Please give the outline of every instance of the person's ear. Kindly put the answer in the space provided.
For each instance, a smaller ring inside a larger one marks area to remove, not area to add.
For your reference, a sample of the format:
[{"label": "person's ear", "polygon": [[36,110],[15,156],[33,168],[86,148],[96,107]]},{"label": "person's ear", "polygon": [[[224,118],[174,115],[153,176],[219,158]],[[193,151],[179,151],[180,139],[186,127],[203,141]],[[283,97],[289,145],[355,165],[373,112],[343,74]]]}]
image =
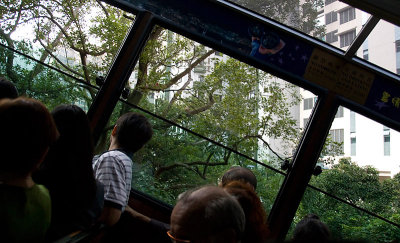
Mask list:
[{"label": "person's ear", "polygon": [[112,131],[111,135],[114,136],[116,135],[117,129],[117,125],[115,125]]}]

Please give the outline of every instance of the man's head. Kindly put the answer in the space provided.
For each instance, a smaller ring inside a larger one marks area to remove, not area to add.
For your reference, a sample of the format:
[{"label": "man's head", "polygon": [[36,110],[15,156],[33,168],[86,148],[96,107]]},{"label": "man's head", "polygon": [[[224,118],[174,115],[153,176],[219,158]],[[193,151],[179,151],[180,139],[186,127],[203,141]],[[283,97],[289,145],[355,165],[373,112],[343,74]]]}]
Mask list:
[{"label": "man's head", "polygon": [[0,172],[26,175],[33,171],[43,159],[49,147],[58,137],[58,132],[52,117],[45,106],[40,102],[36,100],[27,98],[18,98],[13,100],[7,99],[0,99],[0,132],[1,136],[0,143],[0,153],[2,157],[0,161]]},{"label": "man's head", "polygon": [[237,201],[220,187],[210,186],[206,186],[196,190],[187,192],[183,194],[174,208],[171,215],[171,234],[175,239],[186,240],[190,240],[190,242],[239,242],[240,238],[243,233],[245,226],[245,216],[241,207]]},{"label": "man's head", "polygon": [[229,182],[236,181],[241,181],[247,183],[249,183],[254,189],[255,191],[257,184],[257,179],[253,172],[245,167],[235,166],[226,171],[222,177],[221,182],[222,187],[225,187]]},{"label": "man's head", "polygon": [[117,121],[115,125],[114,129],[112,133],[112,138],[116,139],[116,143],[118,144],[118,147],[126,150],[130,152],[136,152],[141,148],[152,138],[153,132],[151,125],[147,119],[147,118],[140,114],[132,112],[130,112],[121,116]]},{"label": "man's head", "polygon": [[13,99],[18,97],[18,92],[14,84],[8,80],[2,77],[0,77],[0,99],[7,98]]}]

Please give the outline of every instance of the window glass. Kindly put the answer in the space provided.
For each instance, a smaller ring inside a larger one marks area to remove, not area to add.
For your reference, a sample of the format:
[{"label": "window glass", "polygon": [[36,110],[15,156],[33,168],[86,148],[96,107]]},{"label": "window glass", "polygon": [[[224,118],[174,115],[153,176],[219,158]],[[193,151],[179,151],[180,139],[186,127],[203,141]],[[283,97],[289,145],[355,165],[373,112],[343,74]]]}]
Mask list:
[{"label": "window glass", "polygon": [[356,36],[356,30],[352,30],[352,31],[347,32],[340,35],[340,47],[344,47],[348,46],[352,43]]},{"label": "window glass", "polygon": [[[399,220],[396,215],[400,215],[400,207],[396,206],[400,199],[399,188],[400,164],[398,160],[400,152],[389,148],[397,147],[400,142],[400,133],[344,107],[343,112],[343,118],[334,120],[319,161],[323,168],[322,174],[312,177],[310,184],[322,190],[347,202],[398,224]],[[335,236],[344,239],[360,239],[369,240],[373,242],[377,240],[376,236],[369,228],[379,229],[379,237],[385,235],[392,239],[398,230],[381,220],[367,215],[363,216],[361,212],[330,197],[310,189],[304,196],[300,206],[296,220],[300,220],[301,215],[308,213],[315,213],[325,220]],[[364,217],[371,219],[364,222]],[[323,203],[333,203],[329,206]],[[358,216],[353,217],[356,211]],[[343,225],[337,228],[338,223]]]},{"label": "window glass", "polygon": [[335,118],[339,118],[343,117],[343,108],[341,105],[338,109],[337,114],[336,112]]},{"label": "window glass", "polygon": [[326,34],[326,42],[328,43],[332,43],[338,41],[338,37],[337,35],[338,31],[337,30],[333,30],[335,31],[332,31]]},{"label": "window glass", "polygon": [[[87,111],[92,102],[97,92],[97,88],[89,85],[82,79],[73,78],[73,76],[62,73],[57,69],[51,68],[40,63],[28,57],[0,46],[0,76],[14,83],[18,91],[18,95],[34,98],[43,102],[47,107],[50,110],[61,104],[74,104]],[[11,59],[14,61],[10,63],[6,61]]]},{"label": "window glass", "polygon": [[303,106],[304,110],[308,110],[313,108],[314,104],[314,98],[305,98],[303,101]]},{"label": "window glass", "polygon": [[[385,69],[396,74],[400,74],[400,29],[399,27],[381,19],[376,26],[369,35],[363,45],[359,49],[356,53],[357,56],[364,59]],[[386,38],[381,38],[384,36]]]},{"label": "window glass", "polygon": [[343,24],[348,22],[356,18],[356,15],[355,8],[351,7],[349,8],[348,8],[339,12],[340,18],[340,24]]},{"label": "window glass", "polygon": [[[300,1],[296,0],[284,1],[280,1],[278,5],[275,1],[263,1],[231,0],[231,2],[238,4],[260,14],[296,29],[306,34],[317,38],[337,47],[346,47],[349,45],[341,46],[337,41],[337,37],[350,30],[355,30],[357,34],[359,33],[366,20],[365,16],[370,16],[359,9],[354,8],[343,2],[334,0],[318,1]],[[333,31],[337,30],[336,37],[332,34],[327,35]]]},{"label": "window glass", "polygon": [[[159,198],[161,193],[168,193],[170,188],[174,197],[183,191],[200,184],[215,183],[222,172],[232,165],[250,166],[261,175],[267,173],[266,182],[275,180],[272,171],[251,161],[250,158],[278,170],[285,159],[291,160],[302,132],[301,121],[298,115],[302,102],[302,95],[299,88],[260,70],[240,62],[226,55],[218,53],[211,49],[159,26],[155,26],[136,67],[129,80],[130,93],[126,101],[172,122],[172,125],[152,117],[156,134],[144,152],[155,181],[160,184],[156,188],[164,192],[153,191],[152,195]],[[268,185],[269,190],[259,193],[272,193],[274,199],[283,177],[279,175],[275,186]],[[199,135],[197,135],[178,129],[173,123],[188,129]],[[119,113],[129,108],[124,105],[113,112]],[[218,144],[231,148],[240,154],[230,152]],[[311,103],[312,107],[315,94],[311,94]],[[273,199],[264,199],[268,202],[272,203]],[[140,188],[146,192],[151,189]],[[171,199],[167,202],[175,202]]]},{"label": "window glass", "polygon": [[[328,226],[334,241],[342,242],[347,240],[353,242],[390,242],[398,238],[400,234],[400,228],[381,219],[375,217],[331,197],[312,188],[308,188],[303,197],[287,237],[288,241],[292,237],[295,226],[303,217],[310,213],[318,216],[322,222]],[[360,168],[343,160],[341,164],[323,173],[317,177],[313,178],[313,183],[326,192],[337,195],[342,198],[346,198],[350,202],[368,210],[379,212],[392,222],[398,223],[398,196],[394,200],[390,198],[394,195],[398,195],[399,186],[399,182],[398,178],[388,179],[382,182],[375,173],[374,171]],[[348,189],[352,187],[353,191],[349,192]]]},{"label": "window glass", "polygon": [[332,23],[336,21],[337,21],[337,13],[334,11],[330,12],[325,15],[325,23],[328,24]]},{"label": "window glass", "polygon": [[[93,0],[83,1],[52,1],[46,0],[37,5],[36,1],[1,1],[0,6],[2,10],[0,26],[2,31],[0,43],[24,53],[61,70],[81,80],[90,85],[95,85],[97,76],[105,76],[114,56],[117,52],[129,28],[132,24],[135,16],[108,5],[103,2]],[[46,72],[35,64],[21,61],[11,56],[2,56],[2,63],[7,63],[6,72],[11,75],[10,79],[19,79],[13,74],[23,72],[20,67],[31,69],[30,73],[26,75],[33,79],[40,79]],[[94,94],[90,94],[89,99],[93,99]]]}]

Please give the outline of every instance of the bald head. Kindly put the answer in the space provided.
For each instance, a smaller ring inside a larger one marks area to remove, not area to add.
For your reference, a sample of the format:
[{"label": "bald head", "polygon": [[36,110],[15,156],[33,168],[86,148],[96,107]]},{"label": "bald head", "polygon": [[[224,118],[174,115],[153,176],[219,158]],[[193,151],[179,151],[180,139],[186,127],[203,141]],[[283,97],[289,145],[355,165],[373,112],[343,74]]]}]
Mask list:
[{"label": "bald head", "polygon": [[226,171],[223,176],[221,181],[222,187],[224,187],[229,183],[233,181],[241,181],[245,183],[249,183],[254,189],[255,190],[257,186],[257,181],[256,177],[252,171],[244,167],[242,167],[236,166],[238,167],[233,167]]},{"label": "bald head", "polygon": [[213,186],[207,186],[196,190],[188,192],[182,195],[172,212],[171,219],[171,233],[176,238],[184,240],[191,240],[191,242],[221,242],[221,238],[225,242],[238,242],[245,226],[245,217],[242,208],[236,200],[221,188]]}]

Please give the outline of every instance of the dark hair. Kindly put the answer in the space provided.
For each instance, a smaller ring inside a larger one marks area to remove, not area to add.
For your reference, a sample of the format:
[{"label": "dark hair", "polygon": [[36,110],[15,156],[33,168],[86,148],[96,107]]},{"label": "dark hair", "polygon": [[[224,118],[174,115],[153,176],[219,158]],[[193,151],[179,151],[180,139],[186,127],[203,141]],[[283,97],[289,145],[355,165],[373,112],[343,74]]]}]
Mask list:
[{"label": "dark hair", "polygon": [[0,99],[7,98],[13,99],[18,97],[18,92],[15,86],[12,82],[8,80],[3,77],[0,77]]},{"label": "dark hair", "polygon": [[70,221],[78,221],[83,211],[87,209],[91,206],[96,194],[96,183],[92,169],[93,145],[91,132],[88,119],[86,114],[82,109],[75,105],[59,105],[52,112],[53,117],[60,134],[59,138],[54,145],[52,145],[44,161],[40,170],[34,178],[37,182],[43,184],[49,189],[52,201],[52,225],[62,224],[66,227]]},{"label": "dark hair", "polygon": [[257,184],[257,179],[253,172],[249,169],[244,167],[236,166],[237,167],[232,167],[224,173],[221,180],[222,186],[225,187],[229,182],[233,181],[237,181],[237,180],[249,183],[253,186],[255,191]]},{"label": "dark hair", "polygon": [[116,134],[117,142],[120,148],[124,149],[130,152],[136,152],[141,148],[152,138],[153,132],[151,125],[147,119],[147,118],[140,114],[132,112],[130,112],[123,115],[117,120],[116,125]]},{"label": "dark hair", "polygon": [[261,202],[259,198],[255,192],[248,183],[236,180],[237,181],[232,181],[225,185],[224,188],[228,193],[236,198],[241,206],[245,214],[246,222],[245,230],[243,236],[241,240],[242,243],[250,243],[266,242],[269,235],[269,229],[267,223],[267,216]]},{"label": "dark hair", "polygon": [[171,232],[178,228],[179,232],[173,232],[177,238],[193,240],[196,239],[219,239],[224,236],[233,236],[238,239],[240,239],[243,233],[245,225],[245,215],[240,205],[235,198],[231,196],[220,187],[212,186],[205,186],[183,193],[175,206],[171,216]]},{"label": "dark hair", "polygon": [[0,167],[0,172],[9,172],[24,175],[28,174],[36,168],[37,164],[41,162],[50,145],[57,139],[58,133],[52,117],[45,106],[40,102],[33,99],[21,97],[13,100],[7,99],[0,100],[0,132],[1,136],[0,143],[0,153],[2,157]]},{"label": "dark hair", "polygon": [[331,234],[329,229],[326,224],[321,221],[317,215],[313,214],[309,214],[304,217],[296,226],[293,233],[292,242],[304,242],[317,243],[321,242],[321,243],[330,241]]}]

